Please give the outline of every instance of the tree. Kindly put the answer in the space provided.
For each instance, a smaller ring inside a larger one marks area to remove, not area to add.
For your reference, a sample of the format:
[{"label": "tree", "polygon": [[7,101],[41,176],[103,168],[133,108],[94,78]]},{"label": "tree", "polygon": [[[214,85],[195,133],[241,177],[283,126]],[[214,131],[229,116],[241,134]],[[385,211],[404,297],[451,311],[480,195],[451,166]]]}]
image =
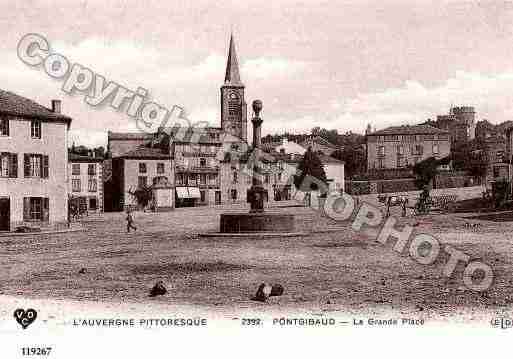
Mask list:
[{"label": "tree", "polygon": [[365,152],[360,145],[354,145],[352,146],[345,146],[342,150],[338,149],[331,154],[331,158],[332,157],[339,160],[344,161],[344,169],[347,177],[351,177],[354,175],[365,171],[366,164],[365,159]]},{"label": "tree", "polygon": [[487,146],[483,140],[479,139],[474,139],[474,140],[466,143],[462,143],[454,146],[451,155],[454,169],[469,172],[472,176],[482,178],[486,176],[488,167]]},{"label": "tree", "polygon": [[437,168],[440,164],[440,161],[433,157],[430,157],[414,165],[413,171],[416,176],[415,184],[418,189],[422,190],[418,201],[415,206],[419,213],[425,213],[429,212],[430,207],[429,198],[430,191],[433,180],[437,173]]},{"label": "tree", "polygon": [[129,192],[128,193],[132,195],[136,200],[138,205],[143,208],[147,207],[149,203],[153,200],[153,192],[151,187],[149,186],[143,186],[139,187],[135,190],[129,190]]},{"label": "tree", "polygon": [[312,151],[310,146],[299,163],[297,169],[298,174],[294,175],[294,186],[298,189],[309,194],[312,191],[319,191],[322,197],[326,196],[328,187],[326,174],[324,168],[320,159],[316,153]]}]

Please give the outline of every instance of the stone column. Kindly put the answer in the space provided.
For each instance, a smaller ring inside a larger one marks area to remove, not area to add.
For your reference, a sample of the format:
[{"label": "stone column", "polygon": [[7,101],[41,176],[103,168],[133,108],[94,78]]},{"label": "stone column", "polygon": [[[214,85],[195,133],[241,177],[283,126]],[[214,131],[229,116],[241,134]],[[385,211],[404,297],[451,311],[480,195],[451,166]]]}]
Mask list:
[{"label": "stone column", "polygon": [[262,108],[262,101],[256,100],[251,104],[254,112],[254,116],[252,120],[253,128],[253,154],[252,159],[254,162],[253,166],[252,187],[248,190],[247,199],[251,206],[250,213],[259,213],[264,212],[265,189],[263,188],[260,176],[260,168],[259,163],[260,159],[261,137],[261,126],[263,121],[259,115]]}]

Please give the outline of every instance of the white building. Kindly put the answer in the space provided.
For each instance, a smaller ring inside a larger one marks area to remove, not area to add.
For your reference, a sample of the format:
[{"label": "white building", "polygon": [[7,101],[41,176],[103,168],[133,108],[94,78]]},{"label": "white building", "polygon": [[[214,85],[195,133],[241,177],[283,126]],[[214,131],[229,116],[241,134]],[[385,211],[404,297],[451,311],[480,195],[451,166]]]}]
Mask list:
[{"label": "white building", "polygon": [[98,213],[103,212],[103,158],[79,155],[71,153],[68,156],[68,174],[69,178],[68,191],[71,200],[76,200],[81,211],[87,211],[87,213]]},{"label": "white building", "polygon": [[72,119],[60,113],[60,101],[54,100],[50,109],[38,104],[33,101],[10,92],[0,90],[0,230],[13,230],[19,226],[46,227],[52,225],[62,225],[67,224],[68,207],[67,202],[67,186],[68,142],[67,135]]}]

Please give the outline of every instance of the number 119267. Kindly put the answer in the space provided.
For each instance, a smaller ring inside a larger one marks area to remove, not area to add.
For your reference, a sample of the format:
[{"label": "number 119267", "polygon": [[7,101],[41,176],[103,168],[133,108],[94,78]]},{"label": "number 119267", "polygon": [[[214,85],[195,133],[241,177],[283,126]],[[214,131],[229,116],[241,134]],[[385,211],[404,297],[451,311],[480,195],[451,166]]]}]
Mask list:
[{"label": "number 119267", "polygon": [[21,349],[23,357],[24,356],[49,356],[53,348],[49,347],[24,347]]}]

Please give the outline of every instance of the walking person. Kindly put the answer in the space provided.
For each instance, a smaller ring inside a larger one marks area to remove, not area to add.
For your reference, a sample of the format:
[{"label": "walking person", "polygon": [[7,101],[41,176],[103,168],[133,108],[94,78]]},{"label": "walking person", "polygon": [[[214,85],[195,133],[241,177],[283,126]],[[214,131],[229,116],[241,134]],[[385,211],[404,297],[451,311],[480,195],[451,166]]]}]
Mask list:
[{"label": "walking person", "polygon": [[402,197],[402,217],[406,217],[407,211],[408,197]]},{"label": "walking person", "polygon": [[135,226],[133,217],[130,209],[128,207],[126,211],[127,215],[126,219],[127,223],[127,231],[129,234],[131,227],[135,232],[137,229],[137,227]]}]

